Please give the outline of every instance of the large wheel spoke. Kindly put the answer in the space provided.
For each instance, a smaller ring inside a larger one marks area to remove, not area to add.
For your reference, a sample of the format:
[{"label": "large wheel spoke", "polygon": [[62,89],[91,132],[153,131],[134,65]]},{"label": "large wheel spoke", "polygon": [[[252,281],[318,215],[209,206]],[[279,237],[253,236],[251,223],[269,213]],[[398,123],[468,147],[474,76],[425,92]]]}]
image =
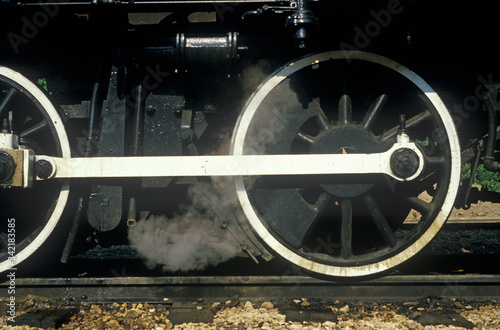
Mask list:
[{"label": "large wheel spoke", "polygon": [[405,201],[409,203],[411,206],[413,208],[420,213],[423,217],[427,217],[430,213],[432,211],[432,207],[431,203],[429,203],[423,200],[418,197],[409,197],[405,198]]},{"label": "large wheel spoke", "polygon": [[338,124],[341,125],[348,125],[353,122],[352,121],[352,103],[350,97],[345,94],[340,98],[339,103],[339,117]]},{"label": "large wheel spoke", "polygon": [[321,194],[313,205],[313,208],[316,212],[321,213],[331,200],[331,196],[327,193],[326,192]]},{"label": "large wheel spoke", "polygon": [[427,169],[431,171],[433,170],[442,169],[446,164],[446,159],[443,154],[438,156],[424,156],[424,159]]},{"label": "large wheel spoke", "polygon": [[42,121],[25,130],[21,132],[20,137],[21,139],[25,139],[30,137],[30,136],[34,135],[47,128],[48,126],[48,122],[44,120],[42,120]]},{"label": "large wheel spoke", "polygon": [[361,123],[362,127],[367,130],[370,130],[373,124],[381,110],[384,106],[387,101],[388,97],[388,95],[384,94],[382,94],[371,104]]},{"label": "large wheel spoke", "polygon": [[13,97],[16,93],[17,90],[16,89],[12,87],[13,88],[10,88],[6,95],[3,99],[0,104],[0,115],[1,117],[2,113],[6,107],[9,102]]},{"label": "large wheel spoke", "polygon": [[320,130],[325,131],[329,129],[330,125],[329,121],[324,111],[316,99],[313,99],[312,103],[311,101],[312,106],[317,113],[316,120],[320,128]]},{"label": "large wheel spoke", "polygon": [[341,227],[341,257],[346,260],[351,258],[353,256],[352,249],[352,232],[353,228],[352,223],[352,203],[350,199],[345,199],[341,201],[341,210],[342,214]]},{"label": "large wheel spoke", "polygon": [[371,194],[366,194],[364,197],[364,201],[382,237],[388,246],[393,247],[397,245],[397,240],[392,229],[389,224],[387,220],[379,206]]},{"label": "large wheel spoke", "polygon": [[293,88],[298,94],[298,99],[302,100],[301,104],[304,109],[304,104],[307,99],[307,112],[311,112],[316,114],[315,119],[320,131],[324,131],[328,130],[331,126],[330,122],[323,109],[321,105],[316,98],[312,97],[306,90],[303,85],[296,81],[293,81]]}]

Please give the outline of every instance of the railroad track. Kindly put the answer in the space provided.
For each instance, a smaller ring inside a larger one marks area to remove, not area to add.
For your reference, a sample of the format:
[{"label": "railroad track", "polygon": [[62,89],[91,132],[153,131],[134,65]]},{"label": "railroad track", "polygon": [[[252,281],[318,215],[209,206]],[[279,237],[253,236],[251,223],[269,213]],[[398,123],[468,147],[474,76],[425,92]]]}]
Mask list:
[{"label": "railroad track", "polygon": [[[500,219],[498,218],[484,217],[476,217],[472,218],[468,217],[454,217],[448,219],[444,227],[445,228],[449,225],[486,225],[490,224],[492,225],[497,224],[495,225],[500,225]],[[418,223],[418,220],[410,219],[406,219],[408,220],[405,220],[404,224],[410,225]]]},{"label": "railroad track", "polygon": [[[64,268],[43,273],[20,267],[15,280],[15,298],[22,298],[30,294],[49,298],[68,297],[75,301],[100,302],[129,301],[142,301],[164,303],[188,302],[202,300],[226,300],[236,296],[242,299],[269,298],[308,298],[371,301],[405,301],[425,298],[430,296],[479,300],[500,299],[500,268],[498,264],[498,244],[485,239],[493,240],[498,234],[498,219],[471,219],[472,223],[451,219],[442,234],[427,250],[388,275],[368,278],[330,280],[319,277],[311,277],[305,272],[277,260],[264,264],[255,265],[244,258],[237,258],[205,272],[188,273],[183,275],[169,274],[148,270],[140,259],[103,259],[75,260]],[[8,298],[10,282],[7,271],[0,281],[0,297]],[[479,238],[487,246],[472,252],[460,247],[476,246]],[[469,230],[465,236],[458,235],[464,228],[482,230],[477,233]],[[131,254],[122,251],[126,256]]]},{"label": "railroad track", "polygon": [[[269,298],[298,298],[303,297],[325,299],[372,301],[402,301],[420,299],[432,296],[436,297],[481,300],[500,299],[500,275],[460,274],[462,275],[392,275],[368,280],[351,282],[343,281],[337,282],[304,276],[173,276],[151,277],[102,277],[80,278],[27,278],[17,279],[15,283],[16,299],[32,295],[50,298],[69,297],[75,301],[100,302],[132,301],[137,302],[176,303],[197,301],[201,299],[222,300],[237,296],[242,299]],[[8,297],[9,282],[5,282],[0,285],[0,297]]]}]

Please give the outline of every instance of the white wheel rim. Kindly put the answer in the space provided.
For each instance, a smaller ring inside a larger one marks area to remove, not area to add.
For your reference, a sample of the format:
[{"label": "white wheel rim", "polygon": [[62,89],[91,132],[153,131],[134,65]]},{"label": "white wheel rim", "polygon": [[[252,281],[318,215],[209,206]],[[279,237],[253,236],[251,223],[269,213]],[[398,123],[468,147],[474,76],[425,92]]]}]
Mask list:
[{"label": "white wheel rim", "polygon": [[420,77],[412,71],[398,63],[379,55],[358,51],[332,51],[309,56],[288,64],[267,80],[251,97],[247,103],[244,111],[237,121],[231,143],[231,151],[233,155],[242,155],[245,138],[253,116],[266,96],[281,82],[292,74],[308,66],[331,60],[360,60],[384,66],[397,72],[409,80],[424,93],[439,114],[445,128],[450,149],[451,157],[450,181],[448,187],[448,192],[439,213],[427,230],[412,244],[392,257],[370,265],[346,267],[333,266],[313,261],[298,255],[286,247],[274,237],[262,223],[250,202],[242,177],[235,177],[235,184],[237,196],[244,213],[252,227],[261,239],[274,251],[289,261],[298,266],[311,271],[325,275],[341,277],[354,277],[375,274],[390,269],[411,258],[430,242],[443,225],[452,209],[459,185],[460,177],[460,147],[457,133],[452,118],[443,102],[434,90]]},{"label": "white wheel rim", "polygon": [[[69,141],[62,121],[56,110],[50,101],[38,87],[19,73],[6,67],[0,66],[0,75],[5,77],[16,83],[23,88],[37,100],[45,110],[47,114],[51,119],[54,128],[59,139],[62,157],[67,158],[71,156]],[[10,269],[26,259],[32,254],[45,242],[56,226],[62,214],[68,199],[69,193],[69,181],[65,180],[62,184],[56,204],[50,217],[43,228],[31,243],[29,243],[25,248],[20,251],[15,251],[14,264],[10,260],[6,260],[0,263],[0,272]]]}]

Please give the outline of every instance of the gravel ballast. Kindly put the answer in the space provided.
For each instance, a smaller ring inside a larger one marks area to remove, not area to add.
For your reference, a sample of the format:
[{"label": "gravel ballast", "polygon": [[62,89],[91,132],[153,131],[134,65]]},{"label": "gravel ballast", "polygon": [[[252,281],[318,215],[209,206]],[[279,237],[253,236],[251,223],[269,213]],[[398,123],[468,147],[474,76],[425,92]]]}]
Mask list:
[{"label": "gravel ballast", "polygon": [[470,302],[459,300],[444,300],[432,297],[421,301],[398,303],[373,303],[309,300],[304,298],[282,301],[243,301],[238,299],[210,302],[197,302],[181,305],[162,303],[108,303],[100,304],[70,301],[63,299],[53,301],[38,297],[28,297],[17,302],[15,322],[9,322],[9,317],[5,308],[7,301],[2,302],[3,316],[0,320],[1,329],[71,329],[75,330],[112,329],[151,329],[158,330],[181,329],[371,329],[500,329],[500,307],[497,301],[479,302]]}]

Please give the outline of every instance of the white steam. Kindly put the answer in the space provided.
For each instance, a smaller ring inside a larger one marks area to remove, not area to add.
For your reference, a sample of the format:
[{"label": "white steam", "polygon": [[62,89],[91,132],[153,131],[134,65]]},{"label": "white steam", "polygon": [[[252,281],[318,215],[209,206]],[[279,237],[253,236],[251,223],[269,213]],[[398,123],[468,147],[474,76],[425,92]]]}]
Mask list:
[{"label": "white steam", "polygon": [[269,77],[269,73],[272,72],[272,66],[268,61],[264,60],[260,60],[252,65],[242,70],[242,82],[243,88],[245,92],[250,93],[254,91],[265,79]]},{"label": "white steam", "polygon": [[[231,181],[224,178],[218,178],[215,183],[220,189],[214,189],[213,185],[205,182],[194,185],[188,190],[188,196],[191,201],[190,205],[181,205],[177,214],[171,217],[163,215],[156,215],[139,220],[135,226],[129,228],[128,236],[130,243],[145,260],[148,267],[153,268],[160,265],[165,272],[200,270],[227,261],[242,252],[242,246],[233,233],[231,223],[237,223],[238,221],[232,209],[238,204],[235,194],[220,194],[219,191],[235,191],[230,189]],[[261,60],[242,71],[242,87],[248,94],[257,88],[267,77],[272,68],[269,62]],[[212,154],[227,154],[228,145],[224,144]],[[236,230],[242,231],[238,225]]]},{"label": "white steam", "polygon": [[242,251],[238,242],[228,227],[228,223],[231,212],[228,200],[218,195],[212,185],[208,183],[199,183],[189,188],[188,195],[191,200],[191,205],[181,205],[179,213],[172,217],[162,216],[152,216],[138,221],[136,226],[130,228],[128,236],[131,244],[139,254],[147,259],[147,265],[151,268],[161,265],[163,271],[168,272],[199,270],[227,261]]}]

